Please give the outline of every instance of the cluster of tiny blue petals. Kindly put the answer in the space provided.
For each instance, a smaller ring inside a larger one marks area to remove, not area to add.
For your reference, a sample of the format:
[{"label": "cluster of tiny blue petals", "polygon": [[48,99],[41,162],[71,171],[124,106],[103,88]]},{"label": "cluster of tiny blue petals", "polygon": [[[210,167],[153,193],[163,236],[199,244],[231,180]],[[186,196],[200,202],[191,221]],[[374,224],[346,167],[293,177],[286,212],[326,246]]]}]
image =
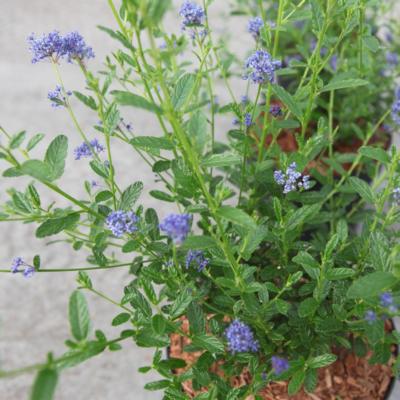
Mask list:
[{"label": "cluster of tiny blue petals", "polygon": [[[33,276],[35,271],[34,267],[28,264],[20,257],[16,257],[13,261],[11,267],[11,272],[15,274],[16,273],[20,273],[21,271],[24,277],[29,278]],[[24,270],[22,271],[19,268],[24,266]]]},{"label": "cluster of tiny blue petals", "polygon": [[258,84],[262,84],[266,82],[273,82],[276,70],[282,68],[282,63],[277,60],[273,60],[271,56],[267,51],[263,50],[258,50],[248,58],[245,64],[248,73],[244,75],[243,79],[250,79],[253,83]]},{"label": "cluster of tiny blue petals", "polygon": [[249,20],[248,25],[248,31],[256,40],[260,35],[260,31],[264,25],[264,23],[261,17],[256,17],[254,18]]},{"label": "cluster of tiny blue petals", "polygon": [[63,43],[63,39],[58,31],[54,31],[36,38],[33,32],[27,39],[32,56],[32,63],[37,63],[45,59],[50,58],[54,58],[56,61],[64,55]]},{"label": "cluster of tiny blue petals", "polygon": [[368,324],[372,324],[377,320],[377,316],[375,312],[371,310],[368,310],[365,314],[364,318],[365,320]]},{"label": "cluster of tiny blue petals", "polygon": [[275,117],[277,117],[282,115],[282,110],[279,104],[274,104],[270,106],[270,114]]},{"label": "cluster of tiny blue petals", "polygon": [[306,190],[310,188],[310,177],[307,175],[303,176],[300,172],[297,171],[297,165],[294,161],[287,169],[285,173],[280,170],[274,172],[274,177],[275,181],[278,185],[283,186],[283,193],[286,194],[290,192],[295,191],[298,189],[304,189]]},{"label": "cluster of tiny blue petals", "polygon": [[276,375],[279,375],[285,372],[289,369],[289,363],[287,359],[276,356],[272,356],[271,361],[273,370]]},{"label": "cluster of tiny blue petals", "polygon": [[168,236],[172,239],[175,244],[181,244],[186,238],[190,231],[191,219],[192,219],[190,214],[170,214],[165,218],[159,226],[162,231]]},{"label": "cluster of tiny blue petals", "polygon": [[81,145],[74,149],[75,160],[79,160],[82,158],[88,158],[93,156],[93,152],[98,153],[104,151],[104,147],[101,145],[97,139],[92,139],[89,144],[85,142],[81,144]]},{"label": "cluster of tiny blue petals", "polygon": [[182,24],[183,30],[188,26],[200,26],[203,24],[205,17],[205,12],[203,8],[199,5],[193,2],[185,1],[181,7],[179,14],[183,19]]},{"label": "cluster of tiny blue petals", "polygon": [[259,345],[258,341],[254,337],[254,335],[250,327],[238,320],[234,320],[225,331],[225,336],[228,342],[229,349],[232,353],[249,352],[257,352],[259,349]]},{"label": "cluster of tiny blue petals", "polygon": [[249,101],[249,97],[247,95],[243,95],[242,97],[241,95],[241,103],[242,105],[246,105]]},{"label": "cluster of tiny blue petals", "polygon": [[209,264],[209,260],[205,257],[203,252],[199,250],[189,250],[187,254],[185,263],[187,270],[191,265],[195,264],[198,268],[198,272],[200,272]]},{"label": "cluster of tiny blue petals", "polygon": [[109,214],[106,219],[106,223],[108,228],[113,234],[114,236],[119,237],[126,233],[135,233],[138,229],[137,222],[138,224],[139,219],[134,212],[131,211],[127,212],[120,210],[114,211]]},{"label": "cluster of tiny blue petals", "polygon": [[400,125],[400,88],[397,88],[395,94],[395,100],[392,107],[392,118],[394,122],[398,125]]},{"label": "cluster of tiny blue petals", "polygon": [[[54,90],[50,90],[48,93],[48,98],[51,102],[51,106],[55,108],[61,107],[66,105],[66,98],[63,94],[62,87],[59,85],[57,85]],[[67,94],[67,96],[71,96],[73,92],[69,91],[65,94]]]},{"label": "cluster of tiny blue petals", "polygon": [[394,303],[394,299],[392,294],[388,292],[385,292],[381,294],[380,299],[380,305],[385,308],[387,308],[390,312],[395,313],[398,311],[398,306]]},{"label": "cluster of tiny blue petals", "polygon": [[250,127],[252,124],[252,115],[250,113],[246,113],[244,117],[244,123],[246,127]]},{"label": "cluster of tiny blue petals", "polygon": [[399,58],[397,54],[393,52],[387,52],[386,55],[386,60],[389,65],[393,67],[398,65],[399,63]]},{"label": "cluster of tiny blue petals", "polygon": [[54,31],[47,34],[37,37],[33,34],[30,35],[27,40],[30,47],[30,51],[32,52],[32,63],[36,63],[45,59],[52,58],[55,62],[65,57],[69,63],[75,60],[83,61],[85,59],[89,59],[94,57],[94,53],[91,47],[87,46],[82,36],[77,32],[71,32],[62,37],[58,31]]}]

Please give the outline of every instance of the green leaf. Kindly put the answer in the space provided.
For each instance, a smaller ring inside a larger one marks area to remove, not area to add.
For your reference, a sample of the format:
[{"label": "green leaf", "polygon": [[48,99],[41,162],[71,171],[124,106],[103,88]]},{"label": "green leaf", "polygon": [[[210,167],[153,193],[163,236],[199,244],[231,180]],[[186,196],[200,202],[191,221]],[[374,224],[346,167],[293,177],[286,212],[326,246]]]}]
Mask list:
[{"label": "green leaf", "polygon": [[143,97],[129,92],[123,91],[112,91],[111,94],[115,96],[115,101],[119,104],[123,106],[130,106],[146,110],[158,114],[162,114],[162,110],[159,106],[155,104],[150,102]]},{"label": "green leaf", "polygon": [[151,196],[159,200],[172,203],[175,201],[174,197],[167,193],[159,190],[151,190],[149,193]]},{"label": "green leaf", "polygon": [[171,307],[170,313],[171,319],[175,319],[182,315],[187,308],[191,302],[193,298],[192,296],[187,289],[184,289],[175,300]]},{"label": "green leaf", "polygon": [[40,133],[35,135],[29,140],[29,141],[26,147],[26,149],[28,152],[34,148],[45,136],[45,135]]},{"label": "green leaf", "polygon": [[217,338],[213,336],[201,335],[197,335],[193,337],[193,339],[192,344],[197,347],[199,347],[208,351],[211,353],[223,353],[224,351],[224,344]]},{"label": "green leaf", "polygon": [[157,314],[153,316],[152,321],[152,327],[155,333],[159,335],[163,335],[165,331],[166,327],[166,321],[164,317],[161,315]]},{"label": "green leaf", "polygon": [[187,102],[192,93],[194,85],[195,85],[196,79],[195,75],[191,74],[184,74],[178,81],[175,87],[174,92],[172,96],[172,104],[175,110],[180,110]]},{"label": "green leaf", "polygon": [[38,227],[36,231],[36,235],[38,238],[42,238],[53,235],[57,234],[64,230],[68,230],[72,228],[76,225],[80,218],[80,213],[72,213],[62,217],[52,218],[47,220]]},{"label": "green leaf", "polygon": [[314,392],[317,386],[318,382],[318,377],[317,370],[313,369],[306,371],[306,375],[304,383],[305,390],[309,393],[310,393]]},{"label": "green leaf", "polygon": [[26,137],[26,131],[22,131],[12,137],[9,142],[9,148],[11,149],[15,149],[19,147],[25,139]]},{"label": "green leaf", "polygon": [[143,183],[138,181],[128,187],[122,194],[119,209],[127,211],[131,210],[133,206],[134,206],[140,195],[143,189]]},{"label": "green leaf", "polygon": [[112,326],[118,326],[125,323],[126,322],[130,320],[131,316],[129,313],[119,313],[112,321]]},{"label": "green leaf", "polygon": [[292,259],[293,261],[294,262],[302,266],[308,275],[313,279],[318,279],[320,274],[320,266],[318,262],[308,253],[303,251],[301,251]]},{"label": "green leaf", "polygon": [[281,100],[294,116],[295,116],[300,120],[302,120],[303,114],[299,106],[292,95],[287,92],[283,87],[279,85],[273,84],[272,89],[275,95]]},{"label": "green leaf", "polygon": [[251,230],[246,237],[244,241],[243,246],[241,253],[244,260],[249,260],[252,254],[256,251],[267,236],[268,232],[268,228],[265,226],[258,226],[255,230]]},{"label": "green leaf", "polygon": [[53,400],[55,391],[57,385],[58,379],[58,373],[56,370],[48,369],[44,369],[38,373],[33,386],[30,398],[30,400]]},{"label": "green leaf", "polygon": [[362,79],[352,78],[336,79],[334,78],[331,82],[322,88],[321,93],[329,91],[343,89],[347,89],[362,86],[367,85],[370,83],[367,81]]},{"label": "green leaf", "polygon": [[317,356],[311,359],[307,362],[309,368],[316,369],[325,367],[333,363],[337,360],[337,356],[333,354],[328,353],[318,356]]},{"label": "green leaf", "polygon": [[203,312],[201,307],[197,304],[197,303],[193,302],[189,305],[187,312],[187,316],[189,321],[190,332],[195,335],[201,334],[205,334],[206,330],[206,320]]},{"label": "green leaf", "polygon": [[21,172],[26,175],[28,175],[39,180],[40,181],[47,181],[51,180],[52,176],[52,174],[51,167],[47,164],[39,160],[29,160],[22,164],[21,168]]},{"label": "green leaf", "polygon": [[208,129],[207,118],[205,114],[201,111],[197,111],[193,115],[189,121],[188,126],[188,132],[190,140],[196,150],[198,154],[202,154],[206,144],[209,138]]},{"label": "green leaf", "polygon": [[130,140],[131,145],[132,145],[137,148],[149,149],[164,150],[173,150],[173,145],[172,141],[168,139],[163,137],[145,136],[139,136]]},{"label": "green leaf", "polygon": [[375,272],[362,277],[353,282],[349,289],[347,293],[347,298],[352,299],[367,299],[378,296],[384,291],[389,289],[397,283],[398,281],[391,273],[387,272],[379,271],[380,272]]},{"label": "green leaf", "polygon": [[301,302],[298,311],[299,316],[302,318],[313,316],[318,308],[319,304],[314,298],[310,297]]},{"label": "green leaf", "polygon": [[360,153],[364,156],[381,162],[385,164],[389,163],[390,161],[390,157],[386,151],[378,147],[364,146],[359,149]]},{"label": "green leaf", "polygon": [[233,223],[243,227],[247,229],[256,229],[257,227],[256,223],[250,216],[241,209],[228,206],[221,206],[217,211],[217,215],[222,218]]},{"label": "green leaf", "polygon": [[145,329],[138,334],[136,338],[136,342],[138,346],[143,347],[149,348],[154,347],[165,347],[169,345],[170,344],[170,340],[168,335],[159,335],[153,332],[153,331],[150,327],[149,329]]},{"label": "green leaf", "polygon": [[213,248],[218,246],[218,244],[214,238],[207,236],[189,236],[185,241],[182,246],[182,248],[186,249],[199,250],[205,250],[211,248]]},{"label": "green leaf", "polygon": [[355,275],[355,271],[353,269],[349,268],[335,268],[328,270],[326,274],[326,278],[331,281],[336,280],[346,279],[354,276]]},{"label": "green leaf", "polygon": [[170,381],[163,379],[165,380],[160,380],[152,382],[146,383],[144,386],[145,389],[151,391],[155,391],[164,389],[168,387],[171,383]]},{"label": "green leaf", "polygon": [[317,204],[310,205],[306,205],[298,209],[290,216],[288,222],[287,220],[286,226],[288,230],[292,230],[296,228],[304,223],[318,213],[321,207],[321,204],[317,203]]},{"label": "green leaf", "polygon": [[81,341],[87,339],[89,333],[90,325],[90,321],[89,312],[85,296],[83,295],[81,291],[75,290],[72,294],[69,301],[69,318],[71,330],[73,336],[76,340]]},{"label": "green leaf", "polygon": [[375,201],[375,196],[369,184],[359,178],[355,177],[349,177],[348,181],[353,190],[359,194],[363,199],[365,201],[369,203],[374,203]]},{"label": "green leaf", "polygon": [[217,168],[240,164],[242,160],[241,156],[231,153],[224,153],[220,154],[215,154],[211,155],[203,160],[201,163],[202,166],[207,168],[208,167],[219,167]]},{"label": "green leaf", "polygon": [[97,160],[92,160],[89,165],[95,173],[101,177],[108,179],[110,170],[109,169],[105,164]]},{"label": "green leaf", "polygon": [[290,396],[296,394],[301,388],[305,379],[305,371],[303,370],[299,370],[294,374],[289,383],[288,388],[288,393]]},{"label": "green leaf", "polygon": [[73,94],[83,103],[88,107],[95,111],[97,110],[97,106],[95,101],[93,97],[89,96],[87,96],[77,91],[73,91]]},{"label": "green leaf", "polygon": [[49,181],[53,181],[61,177],[64,171],[65,165],[65,160],[67,156],[68,148],[68,138],[63,135],[59,135],[51,142],[46,152],[44,162],[50,167],[51,173]]}]

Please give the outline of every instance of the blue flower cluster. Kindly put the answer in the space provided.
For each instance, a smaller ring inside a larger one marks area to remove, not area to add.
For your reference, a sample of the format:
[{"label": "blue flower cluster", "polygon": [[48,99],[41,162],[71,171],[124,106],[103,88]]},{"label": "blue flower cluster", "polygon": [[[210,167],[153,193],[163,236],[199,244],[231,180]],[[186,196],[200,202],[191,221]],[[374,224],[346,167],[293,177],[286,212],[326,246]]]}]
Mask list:
[{"label": "blue flower cluster", "polygon": [[250,19],[248,23],[248,32],[256,39],[258,39],[260,35],[260,30],[263,28],[264,24],[264,23],[261,17],[257,17]]},{"label": "blue flower cluster", "polygon": [[91,47],[87,46],[82,36],[77,32],[71,32],[62,37],[58,31],[54,31],[47,34],[37,37],[33,34],[30,35],[27,40],[30,47],[30,51],[32,52],[32,63],[36,63],[46,59],[51,59],[55,62],[57,62],[64,57],[69,63],[75,60],[82,61],[85,59],[89,59],[94,57],[94,53]]},{"label": "blue flower cluster", "polygon": [[364,319],[366,320],[368,324],[372,324],[377,320],[377,316],[375,312],[371,310],[368,310],[365,314]]},{"label": "blue flower cluster", "polygon": [[387,52],[386,55],[386,60],[389,65],[389,66],[394,67],[398,65],[399,63],[399,59],[398,54],[397,54],[393,52]]},{"label": "blue flower cluster", "polygon": [[209,260],[205,257],[203,252],[199,250],[189,250],[187,254],[185,264],[187,270],[191,265],[195,264],[198,269],[198,272],[200,272],[209,264]]},{"label": "blue flower cluster", "polygon": [[381,294],[380,299],[380,305],[385,308],[392,313],[396,313],[398,310],[398,306],[394,303],[394,299],[392,294],[388,292],[385,292]]},{"label": "blue flower cluster", "polygon": [[88,158],[93,156],[93,152],[98,153],[104,151],[104,147],[101,145],[97,139],[92,139],[89,144],[85,142],[81,144],[81,145],[74,149],[75,160],[79,160],[82,158]]},{"label": "blue flower cluster", "polygon": [[263,50],[258,50],[248,58],[245,64],[246,69],[249,71],[244,75],[244,79],[250,79],[253,83],[258,84],[263,84],[267,82],[273,82],[275,77],[275,71],[283,66],[282,65],[281,61],[273,60],[271,56],[267,51]]},{"label": "blue flower cluster", "polygon": [[286,172],[279,170],[274,172],[274,178],[277,184],[283,187],[283,193],[286,194],[290,192],[295,191],[298,189],[304,189],[306,190],[310,188],[310,176],[306,175],[304,176],[299,172],[297,170],[297,165],[294,161],[287,169]]},{"label": "blue flower cluster", "polygon": [[396,204],[396,205],[400,206],[400,187],[398,187],[393,190],[392,195],[393,200]]},{"label": "blue flower cluster", "polygon": [[199,5],[193,2],[185,1],[181,7],[179,14],[183,19],[182,24],[183,30],[188,26],[200,26],[203,24],[205,17],[205,12],[203,8]]},{"label": "blue flower cluster", "polygon": [[392,118],[394,122],[398,125],[400,125],[400,87],[398,87],[395,92],[395,100],[392,107]]},{"label": "blue flower cluster", "polygon": [[276,375],[279,375],[285,372],[289,369],[289,363],[287,359],[276,356],[272,356],[271,361],[273,370]]},{"label": "blue flower cluster", "polygon": [[252,115],[250,113],[246,113],[244,117],[244,123],[246,127],[250,127],[252,124]]},{"label": "blue flower cluster", "polygon": [[259,345],[258,341],[254,337],[254,335],[250,327],[238,320],[234,320],[225,331],[225,336],[228,342],[229,349],[232,353],[249,352],[257,352],[259,349]]},{"label": "blue flower cluster", "polygon": [[282,110],[279,104],[272,104],[270,107],[270,114],[275,118],[282,115]]},{"label": "blue flower cluster", "polygon": [[190,227],[192,218],[190,214],[170,214],[165,218],[159,226],[161,230],[167,234],[171,238],[175,244],[179,244],[183,243],[190,231]]},{"label": "blue flower cluster", "polygon": [[138,226],[137,226],[139,219],[134,212],[127,212],[120,210],[114,211],[109,214],[106,219],[106,223],[108,228],[114,236],[119,237],[123,236],[123,234],[128,233],[133,233],[138,230]]},{"label": "blue flower cluster", "polygon": [[[48,98],[51,102],[51,106],[55,108],[57,108],[62,106],[66,106],[66,100],[67,100],[63,93],[62,87],[59,85],[57,85],[54,90],[50,90],[48,93]],[[66,95],[71,97],[72,93],[72,92],[67,90]]]},{"label": "blue flower cluster", "polygon": [[[29,278],[33,276],[35,272],[35,268],[32,266],[28,264],[20,257],[16,257],[13,261],[11,267],[11,272],[13,273],[17,273],[22,272],[24,277]],[[24,267],[24,271],[20,271],[19,267]]]}]

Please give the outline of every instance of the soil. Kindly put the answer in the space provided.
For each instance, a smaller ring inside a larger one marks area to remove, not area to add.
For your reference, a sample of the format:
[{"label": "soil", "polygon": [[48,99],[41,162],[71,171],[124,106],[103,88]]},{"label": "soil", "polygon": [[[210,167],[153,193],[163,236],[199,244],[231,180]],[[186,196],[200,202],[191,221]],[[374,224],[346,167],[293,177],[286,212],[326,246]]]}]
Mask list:
[{"label": "soil", "polygon": [[[358,357],[347,350],[342,349],[334,352],[338,355],[338,360],[329,366],[319,370],[319,383],[314,393],[310,394],[301,391],[297,395],[289,397],[287,393],[288,382],[273,382],[267,385],[259,394],[265,400],[384,400],[390,391],[392,380],[391,366],[394,361],[394,356],[388,365],[369,365],[370,352],[365,358]],[[175,371],[178,375],[183,372],[196,362],[202,352],[188,353],[183,351],[184,347],[190,343],[189,339],[178,334],[171,335],[170,357],[184,359],[188,366],[184,369],[179,369]],[[232,387],[239,387],[252,381],[249,373],[245,371],[240,376],[232,378],[231,383]],[[200,392],[194,390],[191,381],[185,381],[182,385],[183,390],[193,399]],[[221,376],[223,375],[219,367],[220,363],[212,366],[211,371]],[[189,322],[185,318],[182,322],[182,331],[189,332]],[[207,392],[207,388],[202,388],[201,392]],[[245,400],[254,400],[254,397],[249,397]],[[393,355],[398,350],[393,347]],[[394,328],[389,326],[389,330]]]}]

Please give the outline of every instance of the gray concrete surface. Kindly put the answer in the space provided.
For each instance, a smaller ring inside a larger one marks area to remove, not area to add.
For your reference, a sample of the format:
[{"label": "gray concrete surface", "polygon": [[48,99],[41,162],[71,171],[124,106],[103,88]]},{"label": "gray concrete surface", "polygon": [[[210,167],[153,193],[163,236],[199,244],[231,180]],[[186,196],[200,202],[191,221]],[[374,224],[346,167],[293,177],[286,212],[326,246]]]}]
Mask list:
[{"label": "gray concrete surface", "polygon": [[[57,29],[62,32],[79,30],[96,52],[96,59],[88,64],[92,70],[100,69],[104,56],[116,45],[106,35],[95,28],[98,24],[116,27],[105,0],[69,0],[65,2],[16,0],[7,2],[3,0],[1,4],[0,23],[1,28],[0,43],[0,81],[1,85],[0,110],[0,124],[13,133],[26,128],[30,134],[44,132],[49,140],[61,132],[69,136],[71,149],[81,142],[70,120],[64,111],[51,109],[47,99],[47,91],[54,88],[56,82],[51,66],[45,63],[31,65],[25,38],[32,32],[41,33]],[[74,273],[60,274],[37,274],[32,280],[26,280],[19,276],[0,275],[0,365],[7,370],[44,361],[48,350],[59,356],[65,349],[63,342],[70,336],[67,315],[68,297],[76,286]],[[125,342],[123,351],[101,355],[76,368],[64,371],[61,376],[55,400],[157,400],[161,394],[142,390],[144,383],[158,376],[142,375],[136,371],[141,366],[149,364],[153,352],[137,348],[134,343]],[[36,253],[41,253],[44,267],[57,268],[85,265],[84,260],[85,254],[76,253],[66,245],[58,244],[46,247],[46,241],[38,241],[34,235],[34,225],[2,224],[0,228],[0,268],[8,268],[13,256],[20,255],[29,260]],[[145,192],[155,187],[154,176],[148,168],[130,148],[116,146],[114,156],[117,161],[117,176],[123,186],[141,179],[145,184]],[[88,299],[94,327],[103,330],[111,337],[116,336],[120,329],[110,328],[110,322],[119,310],[99,299],[89,295]],[[119,270],[91,274],[95,287],[118,300],[121,296],[123,287],[130,279],[126,272]],[[75,162],[70,154],[65,175],[62,181],[62,187],[78,196],[83,194],[82,182],[84,177],[90,179],[91,175],[85,161]],[[0,380],[0,400],[27,400],[33,376],[24,375],[10,380]],[[152,116],[134,111],[130,111],[124,116],[134,124],[136,132],[144,135],[161,134]],[[71,65],[63,65],[61,71],[67,88],[82,90],[84,83],[78,68]],[[76,112],[84,129],[91,138],[94,133],[92,126],[97,120],[96,116],[76,103]],[[226,6],[226,0],[217,0],[213,5],[211,17],[220,31],[226,29],[220,14]],[[147,207],[154,207],[164,214],[170,211],[168,204],[159,202],[145,194],[142,200]],[[17,181],[0,179],[0,201],[5,202],[7,188],[22,185]],[[179,29],[179,23],[171,12],[166,28],[176,33]],[[49,204],[52,200],[63,201],[40,187],[45,203]],[[251,39],[245,34],[243,39],[235,41],[238,48],[247,48],[240,44]],[[234,34],[245,31],[245,20],[241,26],[236,25]],[[177,7],[182,1],[174,1]]]}]

